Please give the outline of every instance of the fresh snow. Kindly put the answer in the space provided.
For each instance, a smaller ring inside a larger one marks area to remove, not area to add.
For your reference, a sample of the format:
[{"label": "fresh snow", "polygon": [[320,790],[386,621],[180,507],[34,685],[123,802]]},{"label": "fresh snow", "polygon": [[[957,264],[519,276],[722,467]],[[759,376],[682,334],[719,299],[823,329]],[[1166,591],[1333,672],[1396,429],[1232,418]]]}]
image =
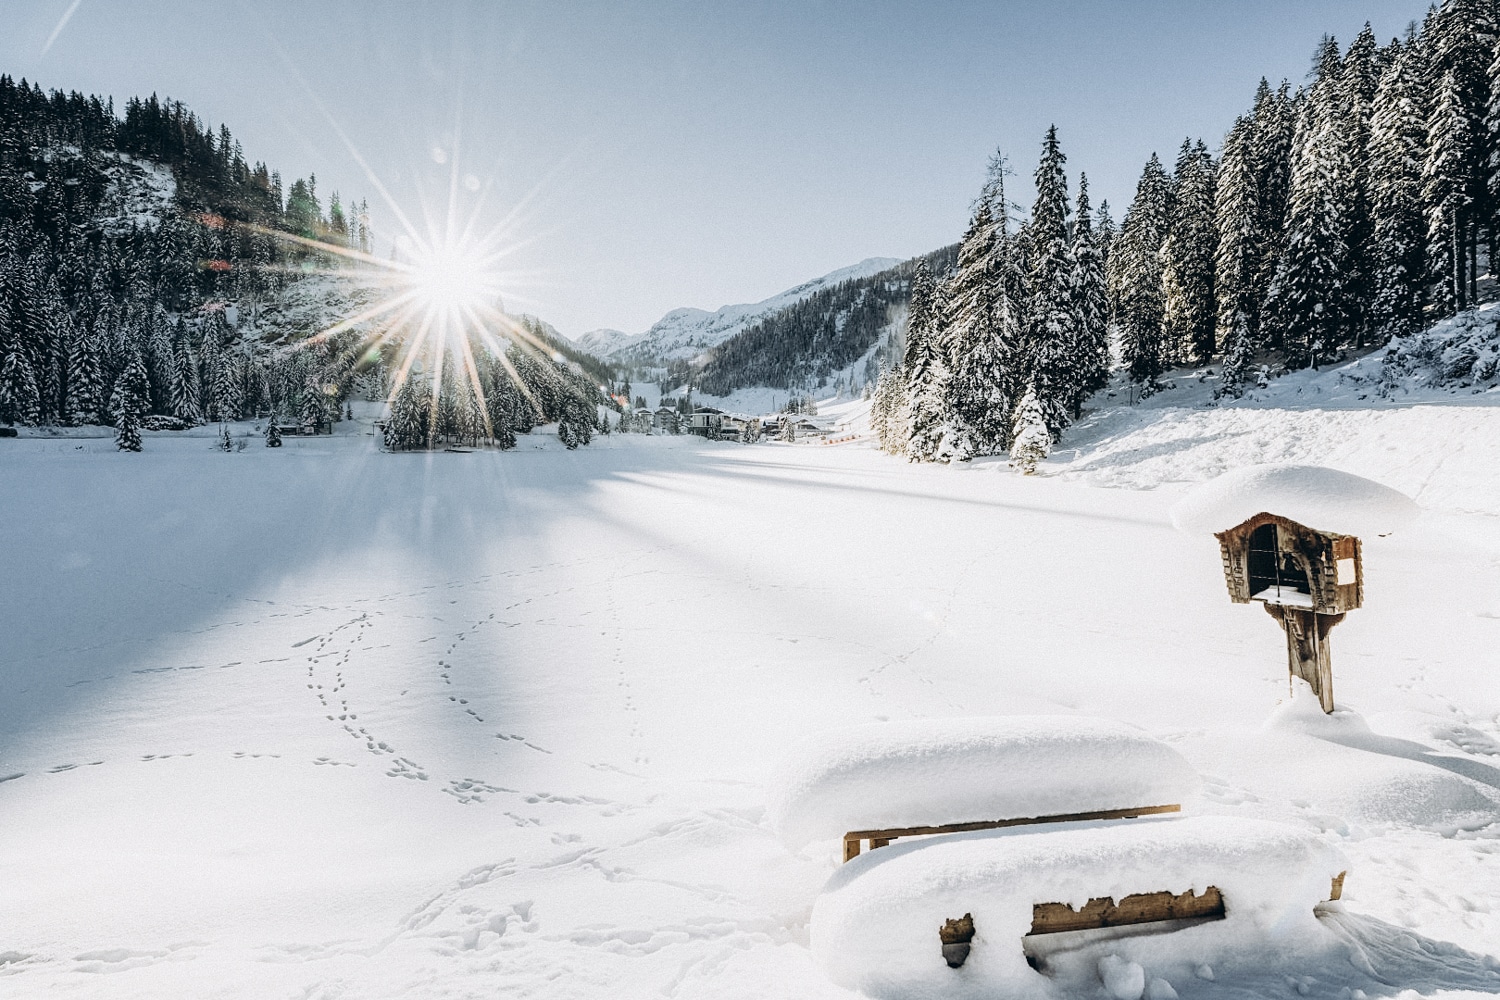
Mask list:
[{"label": "fresh snow", "polygon": [[[1206,407],[1213,383],[1179,374],[1177,387],[1132,408],[1124,391],[1087,415],[1032,478],[1014,475],[999,458],[956,467],[909,465],[860,442],[739,445],[683,437],[612,435],[571,453],[541,429],[509,453],[381,454],[365,411],[333,437],[295,438],[270,451],[244,423],[245,452],[216,452],[212,433],[148,433],[143,454],[117,454],[105,429],[0,440],[0,886],[0,995],[78,997],[852,997],[825,976],[810,947],[812,907],[840,868],[836,842],[788,851],[765,808],[774,764],[798,742],[844,726],[1015,715],[1103,716],[1165,740],[1202,776],[1195,816],[1281,823],[1349,861],[1343,901],[1316,919],[1343,951],[1268,950],[1241,961],[1195,945],[1198,930],[1128,938],[1049,958],[1057,996],[1102,996],[1107,956],[1141,966],[1148,996],[1478,996],[1499,994],[1500,690],[1491,653],[1500,637],[1500,397],[1424,384],[1386,398],[1371,390],[1380,359],[1281,378],[1231,406]],[[1394,534],[1364,538],[1366,603],[1334,632],[1335,715],[1288,686],[1283,634],[1267,616],[1228,601],[1213,539],[1173,530],[1171,510],[1192,483],[1265,461],[1327,466],[1382,483],[1415,499],[1422,513]],[[820,405],[820,417],[856,432],[863,402]],[[936,845],[913,838],[864,855],[877,862]]]},{"label": "fresh snow", "polygon": [[1365,536],[1388,534],[1417,515],[1418,508],[1406,495],[1372,480],[1335,469],[1309,465],[1267,464],[1232,470],[1192,490],[1172,510],[1173,523],[1182,531],[1209,533],[1235,527],[1256,514],[1266,512],[1280,515],[1318,530]]},{"label": "fresh snow", "polygon": [[[1127,935],[1068,932],[1070,947],[1057,962],[1059,970],[1113,956],[1117,961],[1114,996],[1125,981],[1135,983],[1130,1000],[1140,1000],[1146,974],[1188,987],[1192,966],[1205,961],[1219,968],[1252,968],[1261,975],[1281,967],[1319,967],[1343,989],[1370,984],[1350,963],[1348,945],[1315,917],[1315,906],[1329,896],[1333,878],[1350,865],[1345,855],[1310,831],[1276,823],[1223,816],[1065,824],[1060,828],[1020,828],[899,842],[849,861],[832,876],[813,909],[810,932],[812,951],[834,981],[878,1000],[903,1000],[910,997],[1052,997],[1069,994],[1028,965],[1026,946],[1048,948],[1048,935],[1022,942],[1031,930],[1034,903],[1064,903],[1080,910],[1090,899],[1167,891],[1204,893],[1211,885],[1221,891],[1227,916],[1164,934]],[[976,934],[966,963],[955,971],[942,959],[938,927],[971,913]]]},{"label": "fresh snow", "polygon": [[1048,716],[909,720],[824,731],[795,749],[778,767],[770,784],[769,821],[794,851],[814,840],[840,838],[845,832],[1035,817],[1184,803],[1196,795],[1198,780],[1188,763],[1171,746],[1113,720]]}]

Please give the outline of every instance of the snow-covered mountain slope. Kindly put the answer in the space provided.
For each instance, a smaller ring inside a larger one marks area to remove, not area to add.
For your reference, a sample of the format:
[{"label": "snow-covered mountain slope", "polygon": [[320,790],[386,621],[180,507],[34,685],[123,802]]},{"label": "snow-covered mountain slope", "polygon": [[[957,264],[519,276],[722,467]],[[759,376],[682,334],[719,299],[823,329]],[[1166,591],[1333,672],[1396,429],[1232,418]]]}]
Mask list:
[{"label": "snow-covered mountain slope", "polygon": [[621,331],[609,328],[602,328],[571,338],[571,341],[583,349],[601,358],[605,357],[633,335]]},{"label": "snow-covered mountain slope", "polygon": [[[692,359],[707,349],[721,343],[759,319],[778,311],[820,290],[847,280],[870,276],[898,265],[900,260],[888,258],[870,258],[802,284],[757,303],[726,305],[714,311],[688,307],[672,310],[645,332],[618,340],[613,337],[618,331],[595,331],[584,338],[599,336],[602,345],[612,344],[606,355],[609,361],[643,364]],[[588,347],[580,337],[580,346]]]}]

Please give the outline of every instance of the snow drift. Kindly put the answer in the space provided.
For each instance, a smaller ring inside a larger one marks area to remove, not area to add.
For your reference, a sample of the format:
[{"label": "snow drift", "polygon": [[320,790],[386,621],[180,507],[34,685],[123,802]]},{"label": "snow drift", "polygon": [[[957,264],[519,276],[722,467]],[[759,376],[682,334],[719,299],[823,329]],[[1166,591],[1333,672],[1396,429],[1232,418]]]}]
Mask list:
[{"label": "snow drift", "polygon": [[997,820],[1182,803],[1194,796],[1199,781],[1191,767],[1173,748],[1129,726],[1108,720],[1076,717],[1017,717],[920,720],[875,724],[828,731],[806,741],[780,764],[771,787],[769,810],[773,827],[793,851],[815,840],[838,838],[848,831]]},{"label": "snow drift", "polygon": [[1275,513],[1316,529],[1367,537],[1391,532],[1417,515],[1417,505],[1402,493],[1368,479],[1326,467],[1288,464],[1264,464],[1233,470],[1197,487],[1174,506],[1171,517],[1177,529],[1190,533],[1217,532],[1239,524],[1259,512]]},{"label": "snow drift", "polygon": [[[1102,954],[1142,967],[1110,978],[1127,981],[1191,979],[1197,966],[1237,956],[1293,953],[1333,946],[1334,935],[1320,925],[1313,908],[1330,895],[1331,880],[1348,867],[1344,855],[1312,834],[1278,823],[1202,817],[995,831],[896,844],[859,857],[838,869],[813,907],[810,930],[813,953],[833,981],[874,998],[964,997],[1080,995],[1065,975],[1051,980],[1029,966],[1021,939],[1030,932],[1033,904],[1059,901],[1081,909],[1091,898],[1218,888],[1224,898],[1225,918],[1186,926],[1169,934],[1103,933]],[[950,969],[942,956],[938,931],[945,920],[972,913],[975,934],[964,966]]]}]

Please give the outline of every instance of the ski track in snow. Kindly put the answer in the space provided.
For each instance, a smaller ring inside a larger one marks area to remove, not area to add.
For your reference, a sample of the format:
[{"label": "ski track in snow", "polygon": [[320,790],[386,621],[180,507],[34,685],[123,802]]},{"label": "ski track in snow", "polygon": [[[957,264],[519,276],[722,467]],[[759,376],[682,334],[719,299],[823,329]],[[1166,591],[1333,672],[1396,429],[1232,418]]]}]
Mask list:
[{"label": "ski track in snow", "polygon": [[[1484,448],[1434,461],[1330,436],[1359,422],[1300,415],[1362,475],[1414,469],[1404,487],[1439,507],[1432,524],[1368,543],[1369,603],[1334,635],[1337,690],[1369,720],[1370,737],[1262,728],[1285,689],[1280,637],[1265,616],[1228,604],[1213,547],[1166,526],[1174,491],[1105,490],[1071,481],[1147,486],[1242,461],[1241,436],[1136,412],[1106,418],[1126,422],[1037,479],[907,465],[858,447],[718,445],[626,437],[583,451],[387,460],[357,438],[224,457],[157,434],[132,466],[102,445],[74,456],[22,441],[0,451],[0,542],[28,567],[0,584],[16,645],[0,659],[0,681],[17,696],[0,713],[0,869],[11,902],[0,917],[0,994],[82,997],[238,996],[849,997],[824,979],[807,952],[807,914],[835,861],[831,844],[790,856],[765,826],[760,782],[784,745],[814,727],[877,719],[1016,712],[1074,712],[1124,718],[1172,741],[1205,776],[1201,811],[1274,818],[1311,828],[1338,843],[1354,863],[1337,924],[1356,960],[1346,969],[1248,968],[1172,982],[1182,997],[1500,995],[1500,824],[1464,814],[1418,826],[1380,819],[1381,792],[1335,800],[1309,774],[1362,761],[1360,775],[1395,767],[1500,793],[1500,695],[1493,683],[1500,550],[1459,544]],[[184,505],[170,487],[200,474],[210,495]],[[213,536],[192,529],[194,508],[215,509]],[[57,557],[73,547],[90,555],[87,576]],[[1165,477],[1152,463],[1197,454]],[[85,489],[107,475],[109,498]]]}]

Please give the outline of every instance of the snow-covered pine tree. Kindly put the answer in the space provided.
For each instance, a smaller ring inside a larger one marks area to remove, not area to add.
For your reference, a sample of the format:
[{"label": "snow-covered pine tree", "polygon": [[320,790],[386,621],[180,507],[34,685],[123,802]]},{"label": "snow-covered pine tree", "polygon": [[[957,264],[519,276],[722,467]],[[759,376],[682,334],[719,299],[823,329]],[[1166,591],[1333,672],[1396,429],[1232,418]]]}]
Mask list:
[{"label": "snow-covered pine tree", "polygon": [[198,365],[192,354],[185,325],[179,318],[174,334],[174,370],[172,384],[173,390],[172,413],[192,425],[202,420],[201,399],[201,385]]},{"label": "snow-covered pine tree", "polygon": [[1168,231],[1172,207],[1171,182],[1156,154],[1152,154],[1138,183],[1135,198],[1127,212],[1120,235],[1115,239],[1107,268],[1112,312],[1120,335],[1122,361],[1132,382],[1137,384],[1143,397],[1158,391],[1158,380],[1164,369],[1162,270],[1161,250]]},{"label": "snow-covered pine tree", "polygon": [[1473,197],[1469,162],[1476,144],[1472,123],[1464,105],[1460,79],[1453,69],[1443,72],[1437,88],[1436,101],[1428,120],[1426,161],[1423,166],[1423,197],[1427,219],[1426,253],[1433,290],[1433,300],[1445,316],[1469,307],[1469,246],[1473,224]]},{"label": "snow-covered pine tree", "polygon": [[143,449],[140,434],[140,421],[147,411],[149,390],[148,375],[143,357],[136,351],[116,381],[110,404],[118,430],[116,441],[118,450],[138,452]]},{"label": "snow-covered pine tree", "polygon": [[[1478,295],[1478,249],[1481,231],[1491,216],[1485,179],[1486,163],[1492,151],[1486,148],[1485,118],[1491,98],[1488,75],[1500,31],[1500,13],[1491,0],[1445,0],[1425,26],[1429,81],[1439,86],[1436,105],[1442,107],[1441,79],[1452,73],[1455,101],[1465,121],[1467,150],[1455,150],[1462,162],[1454,166],[1464,175],[1463,186],[1468,205],[1458,207],[1454,228],[1459,251],[1464,260],[1458,280],[1465,284],[1459,309],[1476,303]],[[1450,134],[1450,142],[1458,137]]]},{"label": "snow-covered pine tree", "polygon": [[1065,400],[1072,418],[1076,420],[1081,414],[1082,404],[1088,397],[1108,384],[1110,360],[1108,297],[1104,258],[1098,247],[1091,215],[1086,174],[1081,174],[1073,228],[1071,252],[1074,270],[1072,279],[1077,337],[1074,360],[1075,376]]},{"label": "snow-covered pine tree", "polygon": [[1163,327],[1164,347],[1169,359],[1189,363],[1205,363],[1215,351],[1215,324],[1214,258],[1218,238],[1215,223],[1215,166],[1201,139],[1196,145],[1184,139],[1172,181],[1174,192],[1172,218],[1163,248]]},{"label": "snow-covered pine tree", "polygon": [[40,422],[40,398],[34,371],[24,351],[13,338],[10,343],[0,356],[0,420],[11,425],[18,423],[34,426]]},{"label": "snow-covered pine tree", "polygon": [[1415,332],[1420,327],[1427,276],[1425,261],[1426,227],[1422,204],[1426,132],[1423,110],[1423,82],[1414,39],[1393,43],[1373,101],[1369,153],[1370,203],[1373,231],[1370,246],[1373,291],[1369,319],[1373,333],[1382,340]]},{"label": "snow-covered pine tree", "polygon": [[1043,152],[1035,177],[1037,193],[1030,220],[1030,249],[1027,279],[1030,295],[1027,314],[1028,328],[1025,343],[1030,363],[1026,365],[1029,387],[1045,416],[1049,430],[1058,435],[1069,420],[1082,365],[1074,280],[1075,266],[1067,233],[1068,199],[1064,157],[1053,125],[1044,139]]},{"label": "snow-covered pine tree", "polygon": [[1024,475],[1034,475],[1038,463],[1047,457],[1052,441],[1043,406],[1035,387],[1029,387],[1016,410],[1010,450],[1010,464]]},{"label": "snow-covered pine tree", "polygon": [[282,447],[282,437],[278,423],[279,419],[278,414],[273,411],[268,417],[265,432],[265,447],[276,448]]},{"label": "snow-covered pine tree", "polygon": [[1287,362],[1294,367],[1317,364],[1335,351],[1347,322],[1348,235],[1354,197],[1352,170],[1340,102],[1340,63],[1336,42],[1326,38],[1320,59],[1320,76],[1301,108],[1294,147],[1293,170],[1285,244],[1262,320],[1280,324]]},{"label": "snow-covered pine tree", "polygon": [[385,431],[386,448],[393,451],[421,449],[428,446],[428,423],[430,407],[428,381],[423,375],[409,371],[401,384],[391,404],[391,415]]},{"label": "snow-covered pine tree", "polygon": [[1347,51],[1341,65],[1339,101],[1342,107],[1341,117],[1351,168],[1349,212],[1345,225],[1348,253],[1345,278],[1346,329],[1343,333],[1343,341],[1362,347],[1371,335],[1370,307],[1374,292],[1373,259],[1373,224],[1370,201],[1372,181],[1369,151],[1374,100],[1380,75],[1379,55],[1372,30],[1367,22]]},{"label": "snow-covered pine tree", "polygon": [[1224,356],[1220,391],[1236,396],[1254,348],[1259,315],[1260,295],[1257,282],[1260,265],[1260,234],[1258,228],[1258,192],[1253,155],[1251,122],[1242,117],[1236,120],[1225,139],[1218,176],[1215,213],[1219,240],[1215,256],[1216,344]]},{"label": "snow-covered pine tree", "polygon": [[914,461],[936,461],[945,416],[944,403],[947,382],[950,376],[945,355],[938,340],[939,334],[937,289],[925,261],[918,259],[912,278],[905,339],[906,346],[905,361],[909,423],[905,436],[908,442],[907,455]]},{"label": "snow-covered pine tree", "polygon": [[105,392],[105,376],[101,349],[95,337],[88,333],[82,333],[74,338],[71,348],[69,363],[67,414],[71,423],[82,425],[101,423]]},{"label": "snow-covered pine tree", "polygon": [[1112,216],[1108,200],[1102,200],[1097,211],[1094,222],[1094,231],[1095,241],[1107,272],[1108,263],[1115,239],[1118,234],[1118,228]]},{"label": "snow-covered pine tree", "polygon": [[1263,309],[1278,267],[1285,238],[1286,207],[1291,183],[1291,154],[1295,120],[1294,100],[1285,81],[1275,91],[1263,77],[1257,88],[1247,141],[1256,175],[1257,237],[1260,248],[1260,260],[1253,293],[1257,306],[1251,332],[1257,342],[1280,350],[1282,333],[1278,325],[1265,323]]}]

